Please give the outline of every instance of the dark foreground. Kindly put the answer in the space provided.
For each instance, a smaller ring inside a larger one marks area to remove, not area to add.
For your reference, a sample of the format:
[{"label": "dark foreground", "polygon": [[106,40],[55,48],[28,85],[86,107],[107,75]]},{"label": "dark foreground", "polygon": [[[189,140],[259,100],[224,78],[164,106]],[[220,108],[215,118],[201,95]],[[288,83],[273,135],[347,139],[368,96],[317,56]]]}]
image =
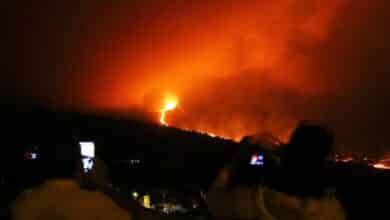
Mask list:
[{"label": "dark foreground", "polygon": [[[1,192],[0,211],[1,219],[9,217],[9,208],[18,193],[27,188],[34,186],[40,182],[39,168],[34,166],[34,161],[25,160],[24,155],[25,151],[32,149],[39,143],[39,139],[46,138],[50,139],[51,132],[70,132],[82,140],[91,140],[96,142],[99,155],[107,164],[118,200],[128,204],[138,215],[139,220],[144,216],[153,219],[180,219],[185,216],[169,215],[161,215],[152,211],[139,207],[135,204],[131,194],[133,189],[168,189],[179,191],[188,190],[195,193],[206,192],[218,170],[232,157],[237,148],[242,147],[238,144],[227,140],[213,138],[193,132],[185,132],[177,129],[158,126],[137,121],[129,121],[104,117],[90,116],[71,113],[53,113],[41,111],[10,111],[3,114],[4,119],[3,127],[5,140],[3,142],[0,167],[0,188]],[[332,164],[331,177],[337,190],[337,194],[347,212],[350,219],[359,219],[365,216],[372,220],[381,217],[389,218],[388,202],[390,198],[389,189],[390,173],[355,164]]]}]

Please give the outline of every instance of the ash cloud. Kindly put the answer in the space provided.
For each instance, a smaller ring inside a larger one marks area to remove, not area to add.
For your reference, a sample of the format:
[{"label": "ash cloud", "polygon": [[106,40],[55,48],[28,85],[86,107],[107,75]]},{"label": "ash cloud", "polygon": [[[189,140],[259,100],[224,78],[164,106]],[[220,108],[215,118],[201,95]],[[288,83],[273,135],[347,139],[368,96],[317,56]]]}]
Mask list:
[{"label": "ash cloud", "polygon": [[[376,1],[369,3],[362,1],[349,1],[343,5],[326,26],[322,27],[324,35],[320,39],[306,32],[297,32],[288,36],[281,41],[286,42],[287,55],[281,57],[277,67],[239,70],[219,79],[211,84],[198,89],[207,91],[200,100],[196,101],[198,109],[194,106],[192,114],[199,115],[200,121],[194,122],[194,126],[205,127],[210,127],[216,131],[228,131],[233,136],[242,131],[256,133],[271,132],[286,140],[291,130],[299,120],[314,120],[326,124],[335,130],[338,151],[375,155],[379,155],[389,150],[389,142],[386,137],[387,129],[390,122],[388,112],[390,106],[389,99],[390,91],[387,84],[389,77],[390,69],[386,58],[390,52],[388,24],[389,17],[388,12],[390,8],[388,3],[384,1]],[[286,74],[287,81],[272,76]],[[287,80],[296,77],[292,82]],[[190,118],[181,120],[187,121],[192,119]],[[239,122],[235,123],[237,117]]]},{"label": "ash cloud", "polygon": [[390,121],[388,116],[390,92],[387,85],[390,76],[388,63],[389,45],[389,3],[384,0],[365,1],[339,0],[324,2],[319,0],[233,1],[152,1],[118,1],[102,3],[91,1],[69,1],[63,2],[43,1],[21,4],[14,2],[7,3],[3,21],[5,21],[4,47],[5,63],[0,83],[3,97],[28,97],[29,101],[57,107],[101,111],[120,112],[141,107],[148,111],[156,111],[160,95],[166,91],[178,96],[180,103],[179,108],[167,116],[173,124],[183,128],[207,130],[214,133],[235,137],[247,134],[269,131],[285,139],[296,123],[302,119],[319,120],[335,129],[339,150],[366,153],[379,154],[389,150],[386,130]]}]

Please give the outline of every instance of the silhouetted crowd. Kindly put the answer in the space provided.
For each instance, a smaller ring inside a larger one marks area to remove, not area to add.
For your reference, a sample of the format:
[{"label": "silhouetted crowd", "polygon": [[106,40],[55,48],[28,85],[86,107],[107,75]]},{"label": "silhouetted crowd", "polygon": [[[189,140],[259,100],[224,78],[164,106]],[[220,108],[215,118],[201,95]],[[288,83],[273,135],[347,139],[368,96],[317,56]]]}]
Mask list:
[{"label": "silhouetted crowd", "polygon": [[[263,152],[264,160],[260,166],[253,166],[248,163],[250,154],[237,153],[234,158],[221,169],[209,189],[207,195],[207,205],[211,215],[217,219],[240,219],[244,220],[257,219],[271,220],[282,219],[325,219],[339,220],[346,219],[346,214],[340,203],[334,194],[334,190],[324,174],[327,156],[332,152],[333,144],[333,135],[329,130],[321,126],[306,123],[302,123],[297,127],[288,143],[281,147],[280,154],[275,155],[267,152]],[[60,137],[55,137],[56,141],[47,143],[41,149],[40,155],[44,176],[44,182],[37,186],[20,194],[12,205],[12,218],[16,220],[77,219],[109,219],[128,220],[134,218],[131,209],[120,204],[113,195],[108,176],[107,169],[102,161],[97,158],[93,170],[87,173],[83,172],[79,148],[71,139]],[[243,151],[248,143],[242,143]]]}]

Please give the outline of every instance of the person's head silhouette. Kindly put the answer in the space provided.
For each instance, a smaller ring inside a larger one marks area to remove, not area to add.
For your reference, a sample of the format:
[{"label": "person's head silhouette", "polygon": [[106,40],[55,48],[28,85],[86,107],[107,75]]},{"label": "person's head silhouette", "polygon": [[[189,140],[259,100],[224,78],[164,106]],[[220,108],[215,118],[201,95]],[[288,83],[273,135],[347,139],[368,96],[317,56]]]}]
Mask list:
[{"label": "person's head silhouette", "polygon": [[58,178],[63,179],[74,178],[78,171],[81,167],[80,160],[80,152],[76,142],[71,138],[65,137],[59,137],[57,138],[52,138],[44,144],[41,149],[41,154],[40,156],[44,171],[46,179],[53,179]]},{"label": "person's head silhouette", "polygon": [[288,166],[295,166],[311,168],[315,168],[323,164],[327,157],[332,151],[334,139],[331,131],[324,127],[316,124],[312,124],[308,122],[301,122],[297,127],[293,133],[290,140],[286,148],[285,155],[285,160]]}]

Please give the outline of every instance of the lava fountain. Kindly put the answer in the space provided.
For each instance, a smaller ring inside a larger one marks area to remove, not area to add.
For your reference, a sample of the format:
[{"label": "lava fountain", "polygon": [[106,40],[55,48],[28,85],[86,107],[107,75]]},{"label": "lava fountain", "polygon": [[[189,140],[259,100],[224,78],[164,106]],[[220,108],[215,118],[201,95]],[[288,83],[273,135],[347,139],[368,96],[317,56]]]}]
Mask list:
[{"label": "lava fountain", "polygon": [[178,102],[177,98],[171,96],[166,98],[164,106],[160,111],[161,115],[160,116],[160,123],[165,126],[168,126],[168,124],[165,119],[166,115],[167,112],[170,111],[174,110],[177,106]]}]

